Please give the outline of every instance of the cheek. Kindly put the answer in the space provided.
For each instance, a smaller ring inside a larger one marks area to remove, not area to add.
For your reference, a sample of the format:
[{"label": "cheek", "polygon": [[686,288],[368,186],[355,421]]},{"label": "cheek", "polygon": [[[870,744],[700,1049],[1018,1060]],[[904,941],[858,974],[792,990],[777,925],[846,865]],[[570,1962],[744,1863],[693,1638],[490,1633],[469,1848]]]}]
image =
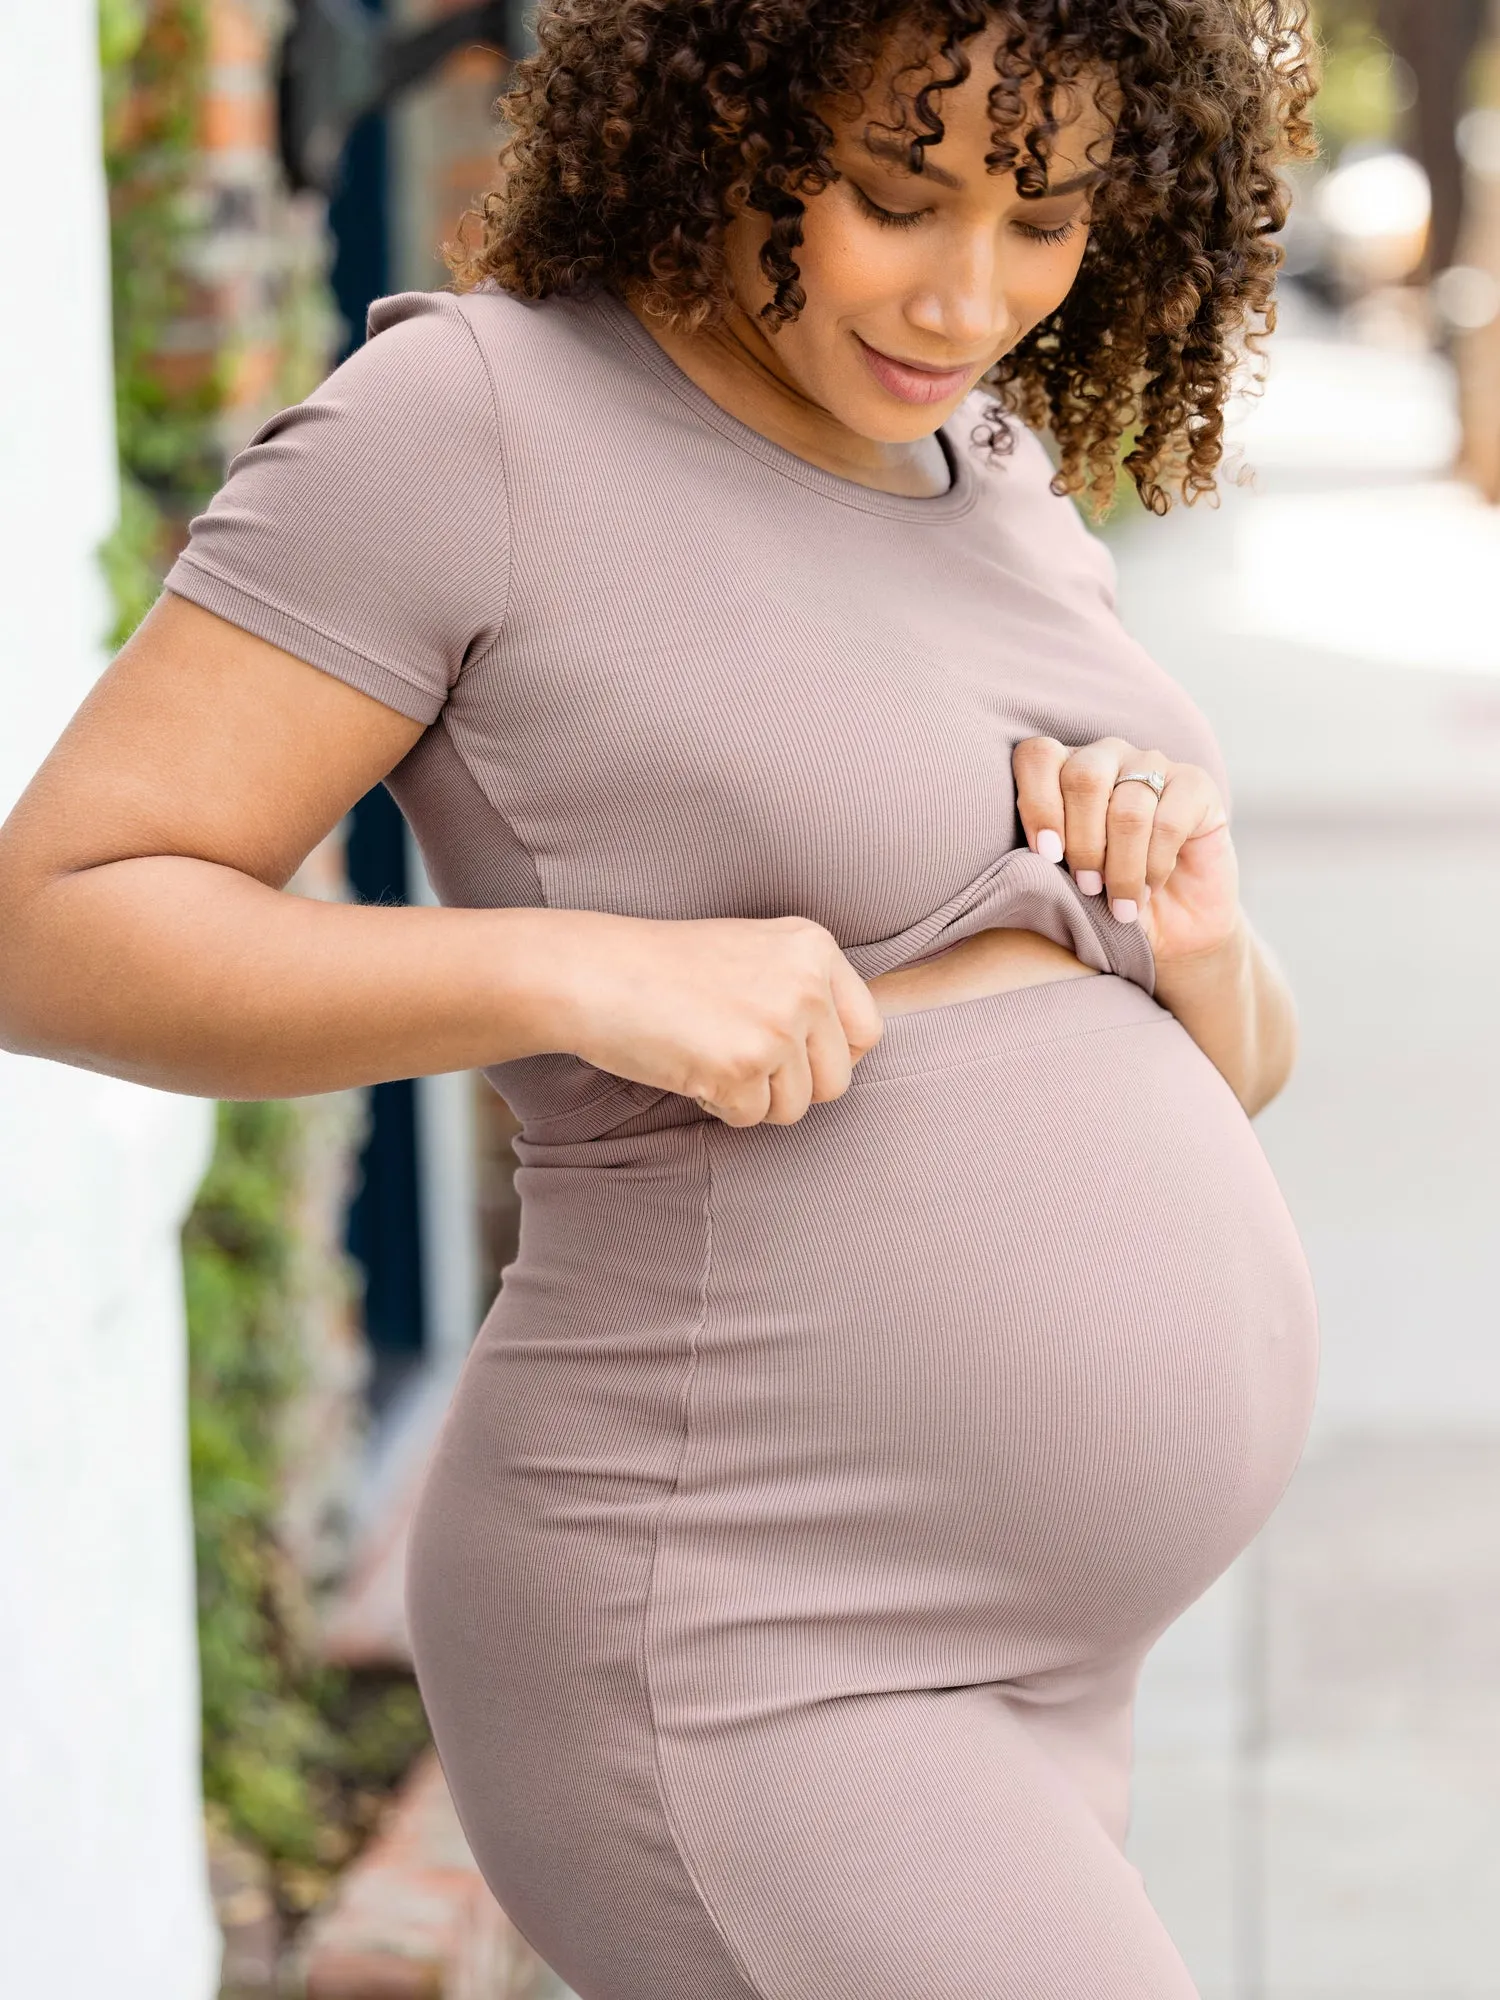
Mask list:
[{"label": "cheek", "polygon": [[868,310],[901,293],[910,278],[910,250],[899,231],[880,229],[863,224],[829,199],[810,202],[804,222],[803,241],[795,253],[811,301],[814,297],[829,317],[837,319]]},{"label": "cheek", "polygon": [[802,241],[794,253],[810,296],[819,296],[831,316],[841,320],[882,308],[924,282],[924,269],[932,263],[932,244],[925,229],[891,230],[865,220],[835,186],[809,202],[802,224]]},{"label": "cheek", "polygon": [[1036,323],[1056,310],[1067,297],[1076,282],[1087,246],[1087,238],[1082,243],[1049,247],[1044,253],[1029,258],[1010,288],[1013,306],[1028,325]]}]

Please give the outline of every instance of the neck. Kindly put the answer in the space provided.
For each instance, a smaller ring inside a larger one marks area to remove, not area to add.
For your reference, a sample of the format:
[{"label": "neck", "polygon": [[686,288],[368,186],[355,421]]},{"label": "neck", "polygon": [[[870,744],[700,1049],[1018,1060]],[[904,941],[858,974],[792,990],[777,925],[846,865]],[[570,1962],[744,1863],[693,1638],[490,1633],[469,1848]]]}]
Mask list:
[{"label": "neck", "polygon": [[948,462],[935,433],[917,440],[893,443],[871,439],[849,429],[804,392],[759,324],[732,302],[721,324],[694,334],[684,334],[641,310],[636,292],[621,292],[622,301],[681,370],[718,405],[769,440],[822,469],[879,491],[929,498],[947,491],[952,481]]}]

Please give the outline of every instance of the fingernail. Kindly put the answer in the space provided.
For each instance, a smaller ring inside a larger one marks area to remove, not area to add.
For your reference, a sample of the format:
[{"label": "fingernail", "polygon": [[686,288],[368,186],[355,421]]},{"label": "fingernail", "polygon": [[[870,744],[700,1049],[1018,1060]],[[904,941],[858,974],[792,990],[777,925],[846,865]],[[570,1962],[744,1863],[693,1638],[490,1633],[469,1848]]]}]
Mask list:
[{"label": "fingernail", "polygon": [[1060,863],[1064,856],[1064,846],[1060,835],[1053,829],[1047,828],[1039,831],[1036,840],[1036,851],[1041,858],[1052,863]]},{"label": "fingernail", "polygon": [[1078,887],[1084,894],[1095,895],[1102,893],[1103,887],[1102,873],[1094,870],[1078,870],[1075,879]]},{"label": "fingernail", "polygon": [[1137,918],[1137,903],[1134,899],[1120,898],[1112,900],[1111,910],[1116,920],[1122,923],[1134,922]]}]

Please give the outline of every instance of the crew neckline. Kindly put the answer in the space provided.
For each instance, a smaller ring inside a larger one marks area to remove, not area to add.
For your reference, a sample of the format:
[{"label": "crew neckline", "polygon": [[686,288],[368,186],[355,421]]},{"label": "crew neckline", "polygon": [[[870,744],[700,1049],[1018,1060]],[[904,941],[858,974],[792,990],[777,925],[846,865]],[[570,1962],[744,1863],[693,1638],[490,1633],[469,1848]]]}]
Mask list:
[{"label": "crew neckline", "polygon": [[580,304],[593,305],[603,322],[639,355],[656,376],[705,422],[772,469],[837,502],[867,513],[927,522],[951,520],[968,513],[978,497],[979,481],[970,457],[944,424],[934,433],[951,471],[952,483],[942,493],[926,496],[898,494],[871,487],[818,466],[769,438],[719,405],[648,332],[624,301],[602,284]]}]

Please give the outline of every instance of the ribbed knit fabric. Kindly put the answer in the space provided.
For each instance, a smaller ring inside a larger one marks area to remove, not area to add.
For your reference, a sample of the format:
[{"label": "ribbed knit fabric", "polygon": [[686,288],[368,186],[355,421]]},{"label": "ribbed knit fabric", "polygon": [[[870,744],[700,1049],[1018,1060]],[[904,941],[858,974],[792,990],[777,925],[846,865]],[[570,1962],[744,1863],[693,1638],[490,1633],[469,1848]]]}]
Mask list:
[{"label": "ribbed knit fabric", "polygon": [[726,1128],[685,1100],[552,1055],[490,1073],[520,1116],[521,1247],[470,1354],[427,1473],[408,1551],[407,1600],[419,1683],[461,1821],[488,1883],[522,1932],[584,2000],[1189,2000],[1193,1984],[1125,1855],[1133,1695],[1147,1648],[1255,1535],[1292,1477],[1312,1417],[1317,1315],[1303,1250],[1250,1122],[1220,1074],[1161,1005],[1145,937],[1026,849],[1015,818],[1011,748],[1034,732],[1081,744],[1109,732],[1228,777],[1205,718],[1118,625],[1109,555],[1049,486],[1046,454],[1029,432],[994,466],[967,443],[978,400],[940,433],[955,480],[934,500],[881,494],[807,464],[718,409],[613,298],[528,304],[494,291],[378,301],[366,345],[238,455],[167,584],[430,726],[391,780],[445,902],[602,908],[660,918],[801,913],[825,922],[866,978],[997,923],[1050,934],[1103,973],[893,1017],[844,1096],[787,1127]]}]

